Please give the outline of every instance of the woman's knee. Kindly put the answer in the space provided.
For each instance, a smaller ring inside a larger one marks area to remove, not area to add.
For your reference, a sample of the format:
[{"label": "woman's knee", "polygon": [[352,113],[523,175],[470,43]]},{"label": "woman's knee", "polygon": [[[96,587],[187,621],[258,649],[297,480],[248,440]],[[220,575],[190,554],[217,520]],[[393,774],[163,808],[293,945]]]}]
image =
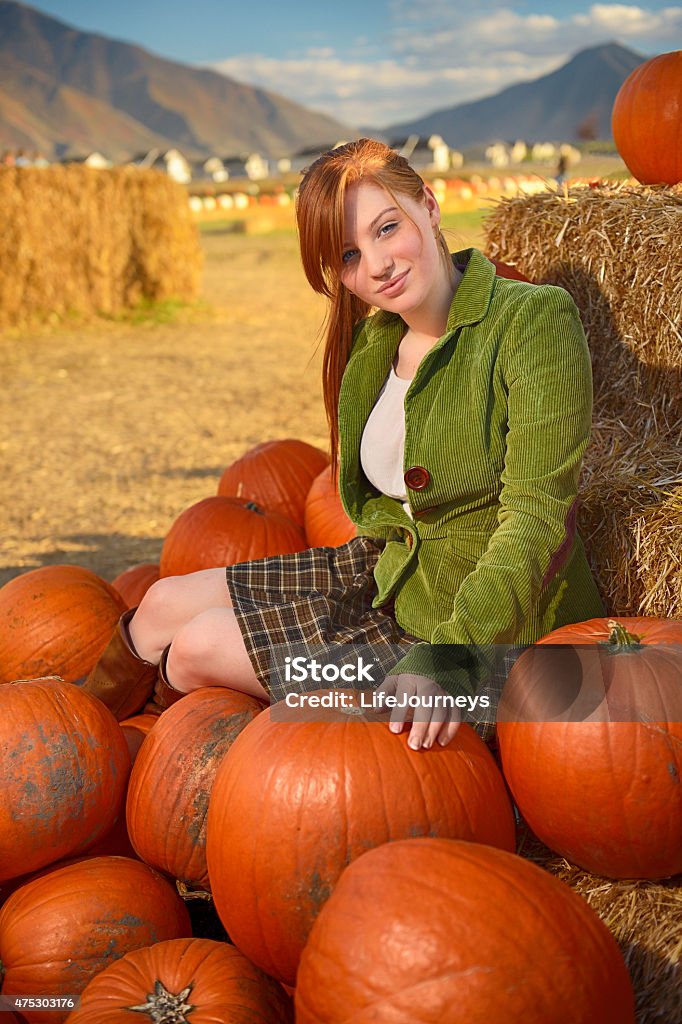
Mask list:
[{"label": "woman's knee", "polygon": [[229,617],[223,609],[209,609],[195,616],[178,630],[172,640],[170,657],[177,670],[185,671],[193,670],[198,673],[201,666],[210,666],[216,657],[216,648],[226,642],[230,642],[230,624]]},{"label": "woman's knee", "polygon": [[163,577],[152,584],[143,596],[134,617],[139,620],[145,620],[149,625],[160,624],[168,617],[169,613],[177,603],[179,598],[179,590],[177,583],[180,577]]},{"label": "woman's knee", "polygon": [[224,569],[211,569],[180,576],[171,576],[162,578],[153,584],[143,597],[129,627],[132,641],[140,650],[159,654],[173,639],[178,631],[200,614],[212,608],[228,609],[231,605]]},{"label": "woman's knee", "polygon": [[177,632],[172,641],[166,663],[166,669],[169,681],[176,688],[187,691],[208,685],[225,685],[261,696],[265,693],[257,679],[246,650],[237,621],[231,609],[210,609],[199,614]]},{"label": "woman's knee", "polygon": [[210,569],[184,575],[164,577],[153,583],[141,600],[138,612],[151,619],[166,619],[181,616],[187,621],[204,611],[214,608],[230,608],[231,603],[224,569]]}]

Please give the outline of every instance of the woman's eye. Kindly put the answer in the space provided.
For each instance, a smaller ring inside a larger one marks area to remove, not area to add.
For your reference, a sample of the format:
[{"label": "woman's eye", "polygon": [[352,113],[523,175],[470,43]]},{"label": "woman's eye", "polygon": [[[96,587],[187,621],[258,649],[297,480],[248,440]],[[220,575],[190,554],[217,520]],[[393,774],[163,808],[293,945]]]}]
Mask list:
[{"label": "woman's eye", "polygon": [[349,262],[352,257],[356,254],[357,250],[353,249],[350,249],[343,253],[342,258],[342,262],[345,264]]},{"label": "woman's eye", "polygon": [[397,222],[390,222],[385,224],[380,228],[379,233],[380,235],[389,233],[397,226]]}]

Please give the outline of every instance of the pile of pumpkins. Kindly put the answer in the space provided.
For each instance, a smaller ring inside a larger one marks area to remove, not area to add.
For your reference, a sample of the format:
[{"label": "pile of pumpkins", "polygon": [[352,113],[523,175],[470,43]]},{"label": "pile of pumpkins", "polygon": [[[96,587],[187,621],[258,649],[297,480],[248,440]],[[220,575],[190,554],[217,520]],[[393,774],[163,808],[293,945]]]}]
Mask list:
[{"label": "pile of pumpkins", "polygon": [[[100,702],[72,683],[91,669],[123,610],[136,604],[157,577],[318,545],[343,543],[353,535],[322,453],[299,440],[262,443],[224,471],[218,493],[184,511],[168,532],[159,566],[135,567],[110,584],[79,566],[46,567],[20,575],[0,590],[0,990],[5,1010],[15,997],[30,997],[5,1015],[8,1021],[123,1024],[147,1020],[161,1024],[382,1021],[395,1024],[497,1020],[522,1024],[628,1024],[636,1019],[631,981],[615,939],[585,901],[564,883],[516,854],[513,802],[542,841],[580,866],[612,878],[659,878],[682,872],[682,732],[679,689],[682,623],[655,619],[593,620],[551,634],[517,660],[506,688],[497,725],[502,765],[466,723],[448,746],[415,752],[383,722],[335,711],[323,721],[279,721],[262,702],[224,687],[209,687],[189,694],[158,717],[141,713],[119,724]],[[230,942],[194,936],[181,892],[210,894]],[[563,713],[546,722],[537,711],[549,678],[576,674],[587,683]]]}]

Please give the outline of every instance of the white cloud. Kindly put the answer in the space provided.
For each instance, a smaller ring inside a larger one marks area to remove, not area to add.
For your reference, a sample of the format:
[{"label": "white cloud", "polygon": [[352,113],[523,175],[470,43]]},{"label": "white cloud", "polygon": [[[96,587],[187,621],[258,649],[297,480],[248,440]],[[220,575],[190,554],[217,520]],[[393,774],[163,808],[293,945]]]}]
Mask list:
[{"label": "white cloud", "polygon": [[309,107],[323,111],[348,124],[359,126],[378,126],[418,116],[428,110],[454,104],[465,99],[496,91],[505,84],[504,70],[494,64],[474,69],[449,66],[434,68],[419,62],[403,62],[393,59],[378,60],[371,63],[345,61],[338,57],[322,59],[312,56],[279,59],[256,54],[229,58],[211,67],[238,80],[275,91]]},{"label": "white cloud", "polygon": [[417,117],[431,111],[489,95],[515,82],[533,79],[558,68],[580,49],[614,40],[652,54],[673,48],[675,38],[682,38],[682,7],[668,7],[654,10],[627,4],[595,4],[579,12],[560,17],[545,13],[518,13],[511,3],[501,8],[481,0],[469,10],[448,0],[390,0],[391,19],[383,52],[359,35],[351,52],[343,56],[328,45],[277,58],[258,54],[232,56],[211,67],[242,81],[264,87],[356,126],[380,126]]}]

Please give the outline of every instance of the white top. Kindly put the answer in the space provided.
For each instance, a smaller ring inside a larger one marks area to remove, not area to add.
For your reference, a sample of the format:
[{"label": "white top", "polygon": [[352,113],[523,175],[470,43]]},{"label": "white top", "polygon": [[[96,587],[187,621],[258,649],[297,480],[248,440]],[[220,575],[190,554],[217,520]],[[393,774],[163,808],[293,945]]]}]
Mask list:
[{"label": "white top", "polygon": [[407,497],[404,473],[405,413],[404,404],[405,395],[412,381],[398,377],[392,365],[367,421],[361,438],[360,453],[361,466],[368,480],[382,493],[401,501],[408,515],[412,516]]}]

